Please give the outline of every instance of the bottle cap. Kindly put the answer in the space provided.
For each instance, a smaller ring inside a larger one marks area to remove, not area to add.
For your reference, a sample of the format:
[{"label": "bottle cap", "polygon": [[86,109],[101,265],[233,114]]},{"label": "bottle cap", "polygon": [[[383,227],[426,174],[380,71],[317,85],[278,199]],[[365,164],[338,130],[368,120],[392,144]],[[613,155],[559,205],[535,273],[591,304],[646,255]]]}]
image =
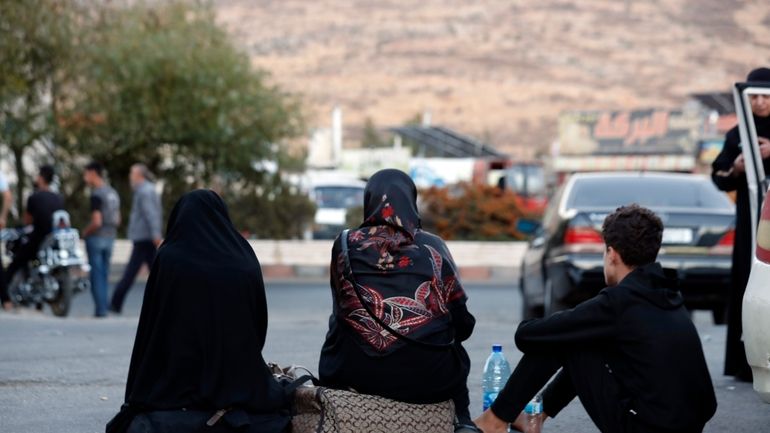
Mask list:
[{"label": "bottle cap", "polygon": [[494,344],[492,347],[493,352],[502,352],[502,345],[498,344]]}]

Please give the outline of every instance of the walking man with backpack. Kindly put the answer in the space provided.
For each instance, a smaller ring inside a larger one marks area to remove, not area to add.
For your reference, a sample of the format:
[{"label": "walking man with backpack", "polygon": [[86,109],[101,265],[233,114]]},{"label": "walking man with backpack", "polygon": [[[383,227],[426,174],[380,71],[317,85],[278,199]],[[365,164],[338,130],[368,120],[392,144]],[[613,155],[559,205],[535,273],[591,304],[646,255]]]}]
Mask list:
[{"label": "walking man with backpack", "polygon": [[91,217],[89,225],[82,231],[91,268],[90,276],[91,288],[95,306],[95,317],[103,317],[107,316],[108,300],[108,281],[111,258],[115,239],[120,221],[120,200],[116,191],[104,181],[104,167],[98,162],[93,161],[86,166],[83,177],[85,182],[91,189],[90,204]]}]

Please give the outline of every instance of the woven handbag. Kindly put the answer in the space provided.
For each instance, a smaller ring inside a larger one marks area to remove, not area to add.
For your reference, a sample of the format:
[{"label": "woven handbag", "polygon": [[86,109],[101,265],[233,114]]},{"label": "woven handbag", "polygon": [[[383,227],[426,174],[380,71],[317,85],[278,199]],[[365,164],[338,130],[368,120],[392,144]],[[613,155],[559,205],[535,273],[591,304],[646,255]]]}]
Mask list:
[{"label": "woven handbag", "polygon": [[295,393],[291,433],[454,433],[455,413],[453,401],[431,404],[412,404],[400,402],[377,396],[359,394],[354,392],[318,387],[301,386]]}]

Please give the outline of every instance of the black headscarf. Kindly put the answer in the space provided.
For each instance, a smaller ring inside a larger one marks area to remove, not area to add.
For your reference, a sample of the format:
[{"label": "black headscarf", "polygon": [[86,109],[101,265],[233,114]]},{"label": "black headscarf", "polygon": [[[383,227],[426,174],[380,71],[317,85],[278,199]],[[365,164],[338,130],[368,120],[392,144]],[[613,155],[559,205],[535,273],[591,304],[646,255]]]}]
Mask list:
[{"label": "black headscarf", "polygon": [[[761,67],[753,70],[749,73],[746,79],[748,83],[759,83],[770,84],[770,68]],[[756,131],[758,137],[770,138],[770,116],[760,117],[755,114],[753,114]]]},{"label": "black headscarf", "polygon": [[[417,193],[415,185],[409,176],[398,170],[388,169],[377,172],[370,179],[364,193],[365,220],[358,229],[349,232],[348,240],[351,268],[369,309],[391,328],[412,338],[434,343],[447,343],[447,332],[452,320],[450,312],[454,305],[465,304],[466,296],[458,280],[456,267],[444,242],[436,236],[421,230],[420,219],[416,203]],[[344,271],[343,255],[338,255],[333,275],[333,283],[338,306],[337,315],[355,331],[364,350],[371,355],[382,355],[390,353],[405,343],[381,328],[364,309]]]},{"label": "black headscarf", "polygon": [[153,265],[146,288],[128,376],[125,398],[128,405],[150,410],[181,409],[213,410],[235,408],[257,414],[278,413],[284,405],[283,390],[270,373],[261,354],[265,342],[267,327],[267,306],[260,266],[252,249],[232,225],[225,204],[217,194],[208,190],[197,190],[184,195],[176,204],[169,218],[166,238]]}]

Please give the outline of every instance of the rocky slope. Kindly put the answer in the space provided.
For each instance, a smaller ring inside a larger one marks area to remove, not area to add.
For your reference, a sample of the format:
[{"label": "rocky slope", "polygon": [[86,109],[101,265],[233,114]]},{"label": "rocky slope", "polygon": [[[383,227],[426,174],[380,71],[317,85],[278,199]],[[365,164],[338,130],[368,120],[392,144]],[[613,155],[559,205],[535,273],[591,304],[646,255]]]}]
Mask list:
[{"label": "rocky slope", "polygon": [[376,0],[214,0],[218,16],[253,59],[254,65],[271,71],[276,82],[305,96],[312,124],[328,125],[327,114],[335,103],[344,108],[346,129],[356,134],[369,116],[379,126],[393,126],[427,109],[432,112],[433,121],[482,138],[514,154],[546,148],[556,134],[556,118],[562,110],[619,108],[676,107],[692,92],[725,90],[755,65],[770,63],[770,3],[765,0],[586,0],[578,2],[559,0],[524,1],[520,0]]}]

